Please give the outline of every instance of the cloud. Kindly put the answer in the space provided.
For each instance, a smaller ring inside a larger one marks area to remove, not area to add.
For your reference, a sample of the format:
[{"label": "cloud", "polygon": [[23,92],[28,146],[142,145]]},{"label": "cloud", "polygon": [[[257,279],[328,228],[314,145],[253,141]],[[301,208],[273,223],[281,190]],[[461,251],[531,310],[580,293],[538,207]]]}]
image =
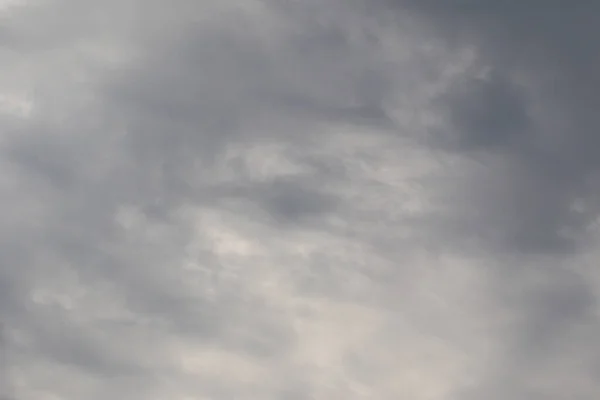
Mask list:
[{"label": "cloud", "polygon": [[[490,1],[476,2],[427,2],[395,1],[386,4],[399,12],[410,10],[435,31],[442,34],[447,45],[457,49],[467,47],[476,53],[476,67],[450,87],[448,92],[436,100],[443,121],[434,134],[436,144],[473,160],[482,173],[466,173],[457,195],[450,198],[461,206],[450,208],[462,210],[451,227],[459,226],[470,235],[480,235],[478,243],[513,254],[544,257],[543,268],[534,273],[519,260],[516,267],[504,264],[501,285],[521,287],[506,294],[511,303],[517,293],[526,294],[514,307],[524,314],[523,320],[515,328],[515,343],[501,372],[492,375],[489,386],[475,392],[474,399],[494,393],[499,398],[546,398],[557,386],[542,371],[534,379],[528,371],[555,364],[565,368],[572,356],[585,366],[569,374],[584,380],[596,369],[587,361],[585,339],[575,351],[576,335],[595,335],[599,327],[594,322],[597,289],[578,274],[578,258],[595,239],[595,222],[597,218],[598,176],[597,131],[600,126],[592,111],[600,100],[592,88],[597,80],[598,44],[593,39],[599,9],[593,1],[567,5],[561,2],[536,2],[516,5]],[[569,389],[555,393],[558,399],[570,396],[593,397],[587,384],[581,384],[580,393],[567,384]],[[528,276],[535,276],[535,282],[525,289],[521,286]],[[520,385],[513,383],[519,379],[515,374],[527,377]]]},{"label": "cloud", "polygon": [[[499,154],[510,166],[496,169],[492,176],[486,175],[485,179],[493,181],[492,186],[501,185],[504,193],[498,200],[484,198],[486,202],[511,202],[511,205],[494,205],[485,214],[487,219],[494,209],[513,222],[499,229],[505,230],[505,236],[518,239],[507,245],[519,247],[521,251],[541,252],[573,250],[579,237],[597,212],[592,200],[575,212],[573,205],[583,199],[593,199],[596,195],[597,165],[596,142],[597,119],[591,111],[599,98],[590,87],[596,79],[597,45],[592,39],[598,9],[594,2],[581,2],[575,5],[567,5],[560,2],[535,2],[525,5],[502,5],[495,1],[446,3],[398,1],[388,3],[415,12],[447,37],[449,46],[476,48],[477,65],[472,72],[456,83],[440,101],[448,123],[440,134],[458,151],[477,153],[477,157],[493,157]],[[482,184],[473,184],[473,192],[478,191]]]},{"label": "cloud", "polygon": [[553,2],[535,10],[511,5],[395,1],[149,1],[50,0],[25,2],[1,9],[0,189],[4,203],[0,212],[0,316],[3,326],[2,396],[18,399],[189,398],[331,399],[390,398],[440,399],[569,397],[596,398],[599,353],[595,350],[598,280],[595,268],[597,173],[593,82],[596,78],[593,5],[568,8]]}]

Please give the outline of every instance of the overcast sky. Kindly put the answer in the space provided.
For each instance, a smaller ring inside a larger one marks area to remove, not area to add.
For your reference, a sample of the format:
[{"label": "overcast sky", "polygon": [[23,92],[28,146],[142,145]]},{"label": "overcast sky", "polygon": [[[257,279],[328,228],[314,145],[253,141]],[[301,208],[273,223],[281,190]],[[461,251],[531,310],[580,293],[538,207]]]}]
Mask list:
[{"label": "overcast sky", "polygon": [[600,399],[600,40],[600,1],[577,0],[1,0],[0,15],[0,398],[8,400],[200,399],[297,400],[525,400]]}]

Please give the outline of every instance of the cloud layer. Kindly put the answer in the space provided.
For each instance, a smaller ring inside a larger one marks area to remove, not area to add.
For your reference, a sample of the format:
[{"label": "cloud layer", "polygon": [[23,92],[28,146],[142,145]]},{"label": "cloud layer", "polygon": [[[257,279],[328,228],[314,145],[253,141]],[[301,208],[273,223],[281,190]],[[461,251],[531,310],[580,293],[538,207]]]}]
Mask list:
[{"label": "cloud layer", "polygon": [[599,6],[592,2],[532,2],[528,5],[502,5],[495,1],[259,1],[26,0],[0,3],[0,149],[2,209],[0,213],[0,317],[2,324],[0,395],[8,399],[201,398],[300,399],[596,399],[600,391],[597,250],[599,130],[597,107]]}]

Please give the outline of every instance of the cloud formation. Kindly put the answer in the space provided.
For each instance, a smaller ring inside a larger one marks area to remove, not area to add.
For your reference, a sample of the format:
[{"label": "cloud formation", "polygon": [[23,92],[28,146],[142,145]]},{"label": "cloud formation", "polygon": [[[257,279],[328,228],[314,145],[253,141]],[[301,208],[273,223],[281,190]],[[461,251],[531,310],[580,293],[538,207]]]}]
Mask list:
[{"label": "cloud formation", "polygon": [[12,399],[196,398],[219,399],[477,399],[598,398],[600,354],[597,349],[599,276],[596,270],[599,122],[596,116],[599,44],[595,40],[600,10],[594,3],[533,2],[529,5],[502,5],[494,1],[288,1],[22,0],[0,6],[0,149],[2,208],[0,212],[0,318],[2,322],[1,396]]}]

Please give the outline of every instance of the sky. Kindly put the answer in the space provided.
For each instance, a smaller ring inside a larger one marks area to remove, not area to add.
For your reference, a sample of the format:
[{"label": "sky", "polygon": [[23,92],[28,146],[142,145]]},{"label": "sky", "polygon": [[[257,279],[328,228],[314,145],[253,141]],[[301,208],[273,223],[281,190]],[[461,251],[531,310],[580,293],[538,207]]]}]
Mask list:
[{"label": "sky", "polygon": [[322,400],[387,399],[436,400],[583,400],[600,398],[600,218],[600,1],[398,0],[2,0],[0,4],[0,392],[1,400],[200,399]]}]

